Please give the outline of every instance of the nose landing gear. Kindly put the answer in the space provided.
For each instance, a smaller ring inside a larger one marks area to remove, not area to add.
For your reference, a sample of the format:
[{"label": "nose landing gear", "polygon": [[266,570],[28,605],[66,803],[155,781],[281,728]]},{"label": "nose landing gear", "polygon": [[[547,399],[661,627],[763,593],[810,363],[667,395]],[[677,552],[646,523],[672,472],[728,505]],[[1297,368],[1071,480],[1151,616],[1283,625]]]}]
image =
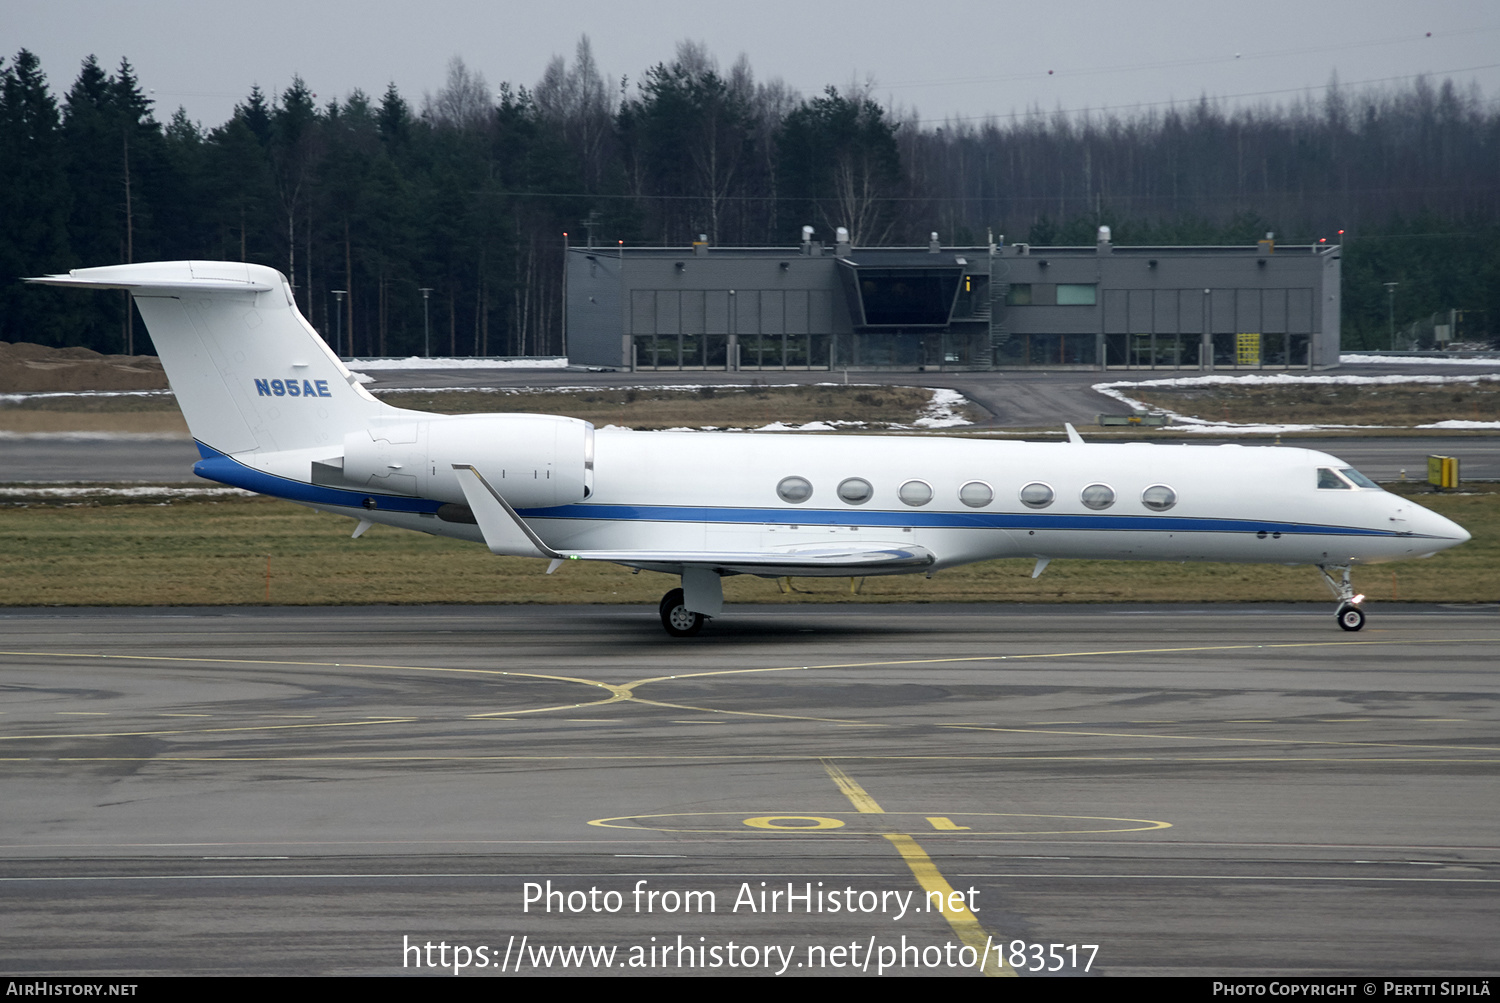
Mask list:
[{"label": "nose landing gear", "polygon": [[[1355,594],[1352,586],[1349,565],[1332,566],[1318,565],[1319,571],[1339,602],[1336,612],[1336,620],[1341,629],[1352,632],[1361,630],[1365,622],[1365,615],[1360,605],[1365,597],[1361,594]],[[1336,581],[1330,574],[1330,569],[1340,573],[1340,578]]]},{"label": "nose landing gear", "polygon": [[1365,615],[1360,607],[1352,603],[1340,605],[1336,615],[1339,626],[1346,631],[1358,631],[1363,627],[1365,620]]}]

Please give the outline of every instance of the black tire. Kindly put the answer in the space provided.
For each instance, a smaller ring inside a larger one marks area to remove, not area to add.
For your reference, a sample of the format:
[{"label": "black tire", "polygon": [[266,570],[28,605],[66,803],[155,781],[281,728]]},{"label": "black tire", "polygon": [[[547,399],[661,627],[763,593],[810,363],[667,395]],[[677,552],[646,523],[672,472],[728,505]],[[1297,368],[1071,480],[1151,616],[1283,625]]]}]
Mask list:
[{"label": "black tire", "polygon": [[679,588],[671,590],[664,595],[659,606],[659,612],[662,624],[667,633],[675,637],[686,637],[695,635],[700,631],[706,618],[702,614],[687,610],[684,605],[685,599],[683,590]]},{"label": "black tire", "polygon": [[1360,607],[1353,605],[1347,605],[1340,608],[1336,615],[1338,624],[1343,630],[1352,632],[1361,630],[1365,622],[1365,615]]}]

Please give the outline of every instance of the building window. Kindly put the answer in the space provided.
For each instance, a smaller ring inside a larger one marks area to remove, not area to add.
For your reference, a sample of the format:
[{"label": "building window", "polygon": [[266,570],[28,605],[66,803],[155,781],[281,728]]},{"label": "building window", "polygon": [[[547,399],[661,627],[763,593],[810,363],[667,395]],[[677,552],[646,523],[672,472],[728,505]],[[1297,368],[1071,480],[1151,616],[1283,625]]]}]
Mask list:
[{"label": "building window", "polygon": [[1026,305],[1031,305],[1032,299],[1032,288],[1030,283],[1016,283],[1009,286],[1006,296],[1006,303],[1011,306]]},{"label": "building window", "polygon": [[1056,288],[1057,294],[1057,305],[1096,305],[1096,286],[1092,284],[1058,284]]}]

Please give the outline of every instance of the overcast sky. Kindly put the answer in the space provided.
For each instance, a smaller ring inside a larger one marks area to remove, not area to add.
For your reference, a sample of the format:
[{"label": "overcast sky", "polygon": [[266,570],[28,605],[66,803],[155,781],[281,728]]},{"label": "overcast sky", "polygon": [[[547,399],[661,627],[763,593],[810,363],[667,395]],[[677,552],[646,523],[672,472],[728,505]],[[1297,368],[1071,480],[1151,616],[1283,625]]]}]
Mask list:
[{"label": "overcast sky", "polygon": [[377,97],[392,81],[414,106],[442,86],[449,60],[457,55],[492,84],[534,85],[551,56],[571,57],[580,35],[589,35],[602,73],[636,83],[648,66],[671,59],[679,40],[703,42],[726,69],[743,52],[760,80],[779,77],[807,96],[827,86],[869,81],[880,101],[934,120],[1052,109],[1131,109],[1206,95],[1242,102],[1285,101],[1324,87],[1334,73],[1346,84],[1423,74],[1477,83],[1487,101],[1500,96],[1500,5],[1491,0],[1285,0],[1224,4],[1193,0],[1056,0],[1028,3],[765,0],[737,3],[671,0],[584,0],[552,4],[468,0],[359,0],[154,0],[134,3],[99,0],[0,0],[0,53],[8,59],[23,47],[37,54],[58,96],[69,88],[84,57],[93,53],[111,71],[128,56],[164,121],[180,105],[206,127],[223,123],[256,83],[273,95],[299,74],[323,103],[359,88]]}]

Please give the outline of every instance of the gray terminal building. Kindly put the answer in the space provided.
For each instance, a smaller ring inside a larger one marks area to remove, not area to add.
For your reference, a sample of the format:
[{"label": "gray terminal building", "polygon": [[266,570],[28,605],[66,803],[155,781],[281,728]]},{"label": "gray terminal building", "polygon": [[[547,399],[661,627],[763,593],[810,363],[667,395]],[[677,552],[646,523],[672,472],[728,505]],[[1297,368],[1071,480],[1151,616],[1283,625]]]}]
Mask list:
[{"label": "gray terminal building", "polygon": [[999,243],[978,247],[942,247],[935,235],[927,248],[852,247],[841,232],[832,247],[811,239],[810,227],[796,247],[718,248],[701,241],[688,248],[569,247],[566,256],[566,338],[572,364],[644,371],[679,370],[767,371],[840,369],[959,370],[1021,369],[1304,370],[1336,366],[1340,351],[1340,246],[1277,246],[1271,237],[1249,246],[1115,247],[1103,226],[1093,247],[1047,247]]}]

